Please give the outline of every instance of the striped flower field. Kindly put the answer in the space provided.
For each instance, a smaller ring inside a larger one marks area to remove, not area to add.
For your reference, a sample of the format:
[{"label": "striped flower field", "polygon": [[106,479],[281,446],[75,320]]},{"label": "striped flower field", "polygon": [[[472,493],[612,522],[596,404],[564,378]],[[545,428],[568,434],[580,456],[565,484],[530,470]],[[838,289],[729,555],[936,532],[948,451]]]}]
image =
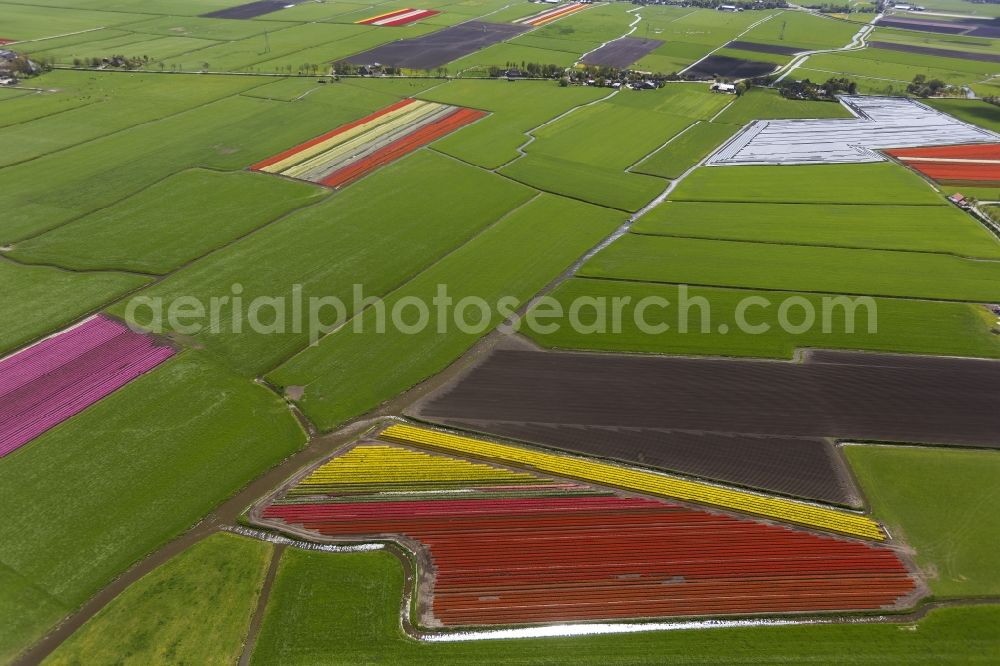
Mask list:
[{"label": "striped flower field", "polygon": [[430,608],[420,620],[428,626],[462,626],[649,617],[812,612],[835,610],[872,610],[899,605],[915,593],[915,583],[893,550],[876,545],[684,507],[658,499],[629,497],[574,482],[436,453],[420,452],[394,445],[363,443],[321,465],[264,509],[263,519],[328,538],[398,537],[427,549],[432,566],[418,588],[429,590]]},{"label": "striped flower field", "polygon": [[382,27],[393,27],[406,25],[413,22],[439,14],[440,12],[432,10],[406,8],[382,14],[362,20],[356,22],[357,24],[377,26]]},{"label": "striped flower field", "polygon": [[668,498],[694,502],[839,533],[876,540],[884,540],[885,536],[877,522],[868,517],[821,506],[673,477],[647,470],[621,467],[594,460],[497,443],[397,423],[384,430],[379,437],[409,445],[493,461],[566,477]]},{"label": "striped flower field", "polygon": [[523,18],[513,21],[514,23],[539,27],[588,8],[591,5],[584,3],[570,3]]},{"label": "striped flower field", "polygon": [[0,361],[0,457],[6,455],[160,364],[175,353],[171,348],[158,345],[152,338],[135,333],[115,320],[98,315],[80,325],[38,343]]},{"label": "striped flower field", "polygon": [[926,148],[903,148],[884,151],[889,155],[922,174],[942,184],[958,186],[993,186],[1000,182],[1000,144],[974,144],[970,145],[941,146]]},{"label": "striped flower field", "polygon": [[336,188],[346,185],[378,168],[398,159],[423,146],[485,116],[486,112],[414,99],[405,99],[360,119],[344,125],[252,166],[251,170],[282,175]]}]

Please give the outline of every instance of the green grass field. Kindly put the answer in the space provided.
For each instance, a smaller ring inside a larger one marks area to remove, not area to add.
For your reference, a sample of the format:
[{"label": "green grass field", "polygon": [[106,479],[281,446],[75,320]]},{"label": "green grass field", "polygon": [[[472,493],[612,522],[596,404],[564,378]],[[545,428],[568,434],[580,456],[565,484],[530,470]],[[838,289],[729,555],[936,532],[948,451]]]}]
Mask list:
[{"label": "green grass field", "polygon": [[686,178],[670,196],[671,200],[761,203],[889,204],[906,203],[910,205],[944,205],[944,201],[923,179],[907,169],[891,163],[874,163],[870,164],[843,164],[827,165],[702,167]]},{"label": "green grass field", "polygon": [[147,284],[150,279],[139,276],[107,272],[77,272],[42,266],[20,266],[0,257],[0,281],[5,286],[0,295],[0,309],[4,314],[4,325],[0,331],[0,357],[17,348],[54,332],[81,316],[99,309],[104,305]]},{"label": "green grass field", "polygon": [[[624,170],[649,154],[691,124],[688,118],[644,109],[606,103],[599,103],[577,111],[534,132],[536,140],[526,148],[529,156],[538,155],[577,162],[598,167]],[[617,128],[612,133],[608,128]]]},{"label": "green grass field", "polygon": [[[982,305],[881,298],[870,299],[871,310],[860,300],[853,309],[853,326],[848,308],[827,296],[815,294],[689,286],[685,292],[675,285],[574,278],[560,285],[551,295],[558,305],[557,315],[537,320],[543,326],[552,322],[558,326],[551,330],[525,322],[521,331],[545,347],[616,352],[747,357],[792,358],[796,349],[815,348],[876,351],[995,358],[1000,357],[1000,339],[991,331],[996,319]],[[789,311],[788,320],[797,325],[804,321],[803,298],[815,316],[815,324],[802,332],[782,328],[779,312],[782,302],[793,297],[795,305]],[[623,304],[618,329],[604,317],[613,314],[615,298]],[[680,330],[685,310],[688,330]],[[574,302],[579,309],[575,315],[576,328],[571,313]],[[537,313],[547,313],[549,306],[539,306]],[[598,318],[598,308],[606,314]]]},{"label": "green grass field", "polygon": [[868,249],[911,250],[1000,260],[1000,242],[975,219],[953,207],[937,206],[841,205],[813,204],[744,204],[671,201],[651,210],[631,227],[631,231],[642,234],[802,245],[817,245]]},{"label": "green grass field", "polygon": [[584,87],[559,88],[554,82],[521,81],[514,83],[502,81],[453,80],[416,95],[422,99],[491,111],[491,115],[435,143],[433,148],[467,162],[487,168],[496,168],[518,157],[517,148],[529,140],[525,133],[575,107],[592,102],[608,94],[606,90]]},{"label": "green grass field", "polygon": [[131,586],[90,620],[43,663],[52,666],[86,663],[165,663],[230,664],[238,662],[273,549],[273,545],[218,532],[194,545]]},{"label": "green grass field", "polygon": [[[501,321],[624,221],[622,214],[545,194],[518,209],[387,296],[382,316],[374,306],[359,318],[360,333],[351,322],[267,375],[278,386],[305,386],[304,397],[298,401],[304,412],[324,431],[366,411],[446,367]],[[397,305],[418,299],[428,305],[438,293],[439,285],[445,285],[456,307],[443,315],[435,308],[426,310],[429,326],[415,332],[405,329],[421,319],[418,310]],[[465,297],[483,299],[491,309],[486,316],[474,302],[463,311],[460,324],[458,305]],[[379,316],[384,322],[385,332],[379,332]]]},{"label": "green grass field", "polygon": [[96,74],[85,79],[67,72],[56,72],[50,80],[57,87],[63,81],[78,85],[72,93],[83,101],[81,107],[0,128],[0,140],[5,148],[0,159],[0,166],[16,164],[126,130],[136,125],[170,117],[233,95],[258,85],[256,81],[231,77],[202,77],[191,83],[176,77],[159,77],[152,75],[132,75]]},{"label": "green grass field", "polygon": [[978,62],[970,60],[906,53],[885,49],[867,48],[860,51],[848,53],[831,53],[814,55],[797,71],[797,75],[815,80],[823,80],[835,76],[844,76],[856,80],[860,92],[870,94],[903,94],[915,76],[922,74],[929,79],[939,79],[953,85],[971,84],[983,80],[996,67],[995,63]]},{"label": "green grass field", "polygon": [[2,7],[3,15],[3,38],[8,39],[25,40],[114,26],[137,21],[143,19],[142,15],[103,10],[100,6],[93,9],[78,8],[74,5],[59,7],[4,3]]},{"label": "green grass field", "polygon": [[776,91],[758,88],[751,88],[717,118],[717,122],[741,125],[760,119],[809,118],[850,118],[854,117],[841,104],[833,102],[790,100],[783,97]]},{"label": "green grass field", "polygon": [[846,46],[857,31],[857,26],[814,14],[803,12],[784,11],[771,20],[755,28],[741,38],[741,40],[758,43],[801,48],[805,50],[830,49]]},{"label": "green grass field", "polygon": [[[353,86],[329,85],[293,103],[234,94],[167,117],[75,145],[4,170],[5,188],[0,191],[0,204],[7,212],[0,222],[0,244],[19,241],[119,201],[179,171],[198,166],[224,170],[238,170],[394,102],[399,97]],[[159,80],[175,78],[178,83],[193,77],[195,90],[220,78],[248,93],[275,80],[270,78],[197,76],[178,77],[151,74],[134,76]],[[87,75],[117,81],[132,75],[94,73]]]},{"label": "green grass field", "polygon": [[[500,177],[428,151],[422,151],[385,168],[322,203],[292,215],[200,261],[142,293],[151,298],[162,298],[165,306],[192,295],[207,304],[212,297],[232,296],[232,285],[240,284],[244,305],[259,297],[282,300],[284,321],[291,323],[291,304],[297,289],[304,305],[312,298],[337,297],[348,307],[348,316],[354,312],[354,284],[362,286],[364,296],[382,296],[437,261],[441,255],[455,248],[534,195],[531,190]],[[310,344],[307,320],[297,327],[280,325],[274,306],[265,307],[256,319],[264,325],[253,329],[248,307],[233,326],[235,303],[230,301],[222,307],[218,332],[205,329],[197,333],[198,343],[227,360],[238,371],[252,376],[271,369]],[[442,182],[461,195],[462,200],[439,196]],[[144,308],[136,311],[135,319],[142,325],[152,315]],[[125,315],[127,306],[119,306],[114,312]],[[406,202],[395,208],[393,201]],[[334,317],[330,310],[323,317]]]},{"label": "green grass field", "polygon": [[728,104],[733,101],[733,97],[712,92],[703,82],[684,83],[674,82],[654,91],[635,91],[623,90],[607,100],[610,104],[662,112],[695,120],[709,120]]},{"label": "green grass field", "polygon": [[738,126],[717,123],[699,122],[674,138],[662,148],[635,166],[633,172],[673,179],[677,178],[701,161],[738,131]]},{"label": "green grass field", "polygon": [[1000,558],[993,538],[1000,528],[1000,517],[994,509],[1000,492],[994,481],[1000,471],[1000,458],[995,451],[953,450],[921,447],[847,446],[845,451],[876,517],[885,523],[894,536],[902,539],[914,549],[917,564],[925,574],[935,597],[996,596],[1000,591]]},{"label": "green grass field", "polygon": [[0,627],[0,660],[7,661],[132,564],[203,518],[213,507],[304,444],[305,435],[282,401],[265,389],[236,376],[202,354],[188,352],[135,381],[0,461],[0,484],[4,489],[5,520],[0,525],[0,571],[8,583],[0,587],[0,607],[6,620]]},{"label": "green grass field", "polygon": [[956,99],[928,99],[926,103],[939,110],[950,114],[968,123],[994,131],[1000,131],[1000,107],[978,100]]},{"label": "green grass field", "polygon": [[799,246],[636,235],[627,234],[586,263],[578,272],[580,276],[666,283],[901,297],[993,303],[1000,300],[1000,262],[969,259],[929,253]]},{"label": "green grass field", "polygon": [[637,211],[663,191],[667,181],[639,173],[627,173],[621,170],[586,164],[543,155],[529,155],[505,167],[499,172],[513,179],[544,191],[582,200],[593,204],[631,212]]},{"label": "green grass field", "polygon": [[101,209],[76,221],[17,245],[11,256],[29,263],[47,263],[80,270],[113,269],[162,274],[169,272],[296,209],[322,200],[330,191],[311,184],[244,172],[223,173],[203,170],[193,170],[179,173],[107,208]]},{"label": "green grass field", "polygon": [[938,609],[916,623],[808,625],[781,627],[750,627],[641,633],[604,636],[437,643],[418,642],[403,636],[398,623],[403,574],[399,562],[389,553],[329,554],[290,549],[284,553],[253,657],[252,664],[374,663],[389,664],[494,662],[500,656],[518,664],[578,663],[583,664],[702,664],[799,663],[882,664],[886,663],[939,664],[991,663],[999,644],[994,626],[1000,621],[1000,606]]}]

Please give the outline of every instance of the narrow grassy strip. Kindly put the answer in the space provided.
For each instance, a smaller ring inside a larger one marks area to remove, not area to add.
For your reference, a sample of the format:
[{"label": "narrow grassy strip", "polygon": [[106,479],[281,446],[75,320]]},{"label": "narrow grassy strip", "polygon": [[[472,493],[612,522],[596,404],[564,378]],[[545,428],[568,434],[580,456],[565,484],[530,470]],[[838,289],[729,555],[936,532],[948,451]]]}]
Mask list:
[{"label": "narrow grassy strip", "polygon": [[579,276],[663,283],[897,297],[991,303],[1000,301],[1000,262],[964,258],[932,253],[802,246],[668,237],[627,234],[598,254],[578,271]]},{"label": "narrow grassy strip", "polygon": [[750,204],[671,201],[652,209],[630,228],[634,232],[644,234],[802,245],[817,245],[864,249],[910,250],[979,258],[1000,259],[1000,243],[982,224],[953,206],[922,206],[798,204]]},{"label": "narrow grassy strip", "polygon": [[788,166],[746,166],[702,167],[685,179],[671,195],[671,200],[767,203],[888,204],[904,202],[911,205],[945,205],[944,199],[939,195],[920,177],[904,167],[892,163]]},{"label": "narrow grassy strip", "polygon": [[[812,293],[766,292],[744,289],[712,288],[575,278],[564,282],[551,295],[561,307],[558,316],[543,320],[556,325],[552,331],[523,330],[538,343],[548,348],[665,354],[759,357],[791,359],[797,349],[810,348],[857,350],[994,358],[1000,357],[1000,337],[993,332],[997,318],[981,304],[879,298],[871,299],[871,308],[836,302],[835,297]],[[780,304],[794,298],[800,304],[805,303],[816,316],[815,325],[801,333],[782,327],[779,315]],[[618,327],[607,320],[616,298],[625,303]],[[570,314],[573,303],[585,305],[575,312],[577,325],[571,325]],[[681,321],[687,321],[689,330],[682,333]],[[739,324],[740,312],[748,326]]]},{"label": "narrow grassy strip", "polygon": [[566,477],[687,501],[804,525],[824,530],[881,541],[885,537],[878,523],[868,517],[780,498],[751,494],[747,492],[670,477],[650,471],[620,467],[585,459],[485,441],[397,423],[384,430],[379,436],[389,440],[492,460]]},{"label": "narrow grassy strip", "polygon": [[[386,400],[445,368],[504,319],[507,314],[517,308],[624,221],[623,214],[544,194],[515,211],[389,295],[381,308],[373,307],[270,373],[269,380],[282,387],[300,386],[305,388],[299,404],[316,425],[326,431],[379,405]],[[436,300],[441,285],[446,287],[453,307],[438,307]],[[478,297],[490,310],[486,312],[461,300]],[[415,303],[424,304],[426,318]]]}]

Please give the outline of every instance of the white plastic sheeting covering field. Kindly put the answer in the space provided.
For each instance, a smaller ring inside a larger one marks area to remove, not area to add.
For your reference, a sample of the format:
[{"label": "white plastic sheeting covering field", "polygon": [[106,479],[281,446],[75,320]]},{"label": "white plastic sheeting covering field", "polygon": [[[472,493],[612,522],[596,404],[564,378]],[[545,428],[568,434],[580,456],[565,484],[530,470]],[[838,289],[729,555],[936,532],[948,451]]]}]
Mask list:
[{"label": "white plastic sheeting covering field", "polygon": [[997,142],[1000,137],[995,133],[973,126],[911,99],[892,97],[840,96],[840,100],[858,118],[852,119],[779,120],[759,120],[751,123],[709,157],[705,164],[714,166],[735,165],[801,164],[876,162],[887,159],[876,150],[899,147],[918,147],[970,143]]}]

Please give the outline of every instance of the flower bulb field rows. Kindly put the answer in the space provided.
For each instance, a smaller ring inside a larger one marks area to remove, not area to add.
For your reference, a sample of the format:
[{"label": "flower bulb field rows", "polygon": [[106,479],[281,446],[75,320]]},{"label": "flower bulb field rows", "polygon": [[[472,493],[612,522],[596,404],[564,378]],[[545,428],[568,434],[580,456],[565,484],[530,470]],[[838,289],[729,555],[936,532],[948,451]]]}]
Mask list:
[{"label": "flower bulb field rows", "polygon": [[252,166],[252,170],[281,175],[333,187],[341,187],[463,126],[487,116],[485,112],[412,99],[400,101],[354,122],[349,123]]},{"label": "flower bulb field rows", "polygon": [[66,420],[164,362],[176,353],[171,347],[159,344],[151,338],[131,331],[118,321],[102,315],[98,315],[74,327],[0,360],[0,457],[4,456]]},{"label": "flower bulb field rows", "polygon": [[[424,626],[460,626],[673,616],[795,613],[893,608],[911,603],[918,588],[894,550],[868,543],[681,506],[657,499],[630,497],[533,472],[519,472],[487,463],[377,443],[362,443],[322,464],[261,511],[263,523],[326,539],[398,538],[426,549],[431,566],[419,588],[428,591]],[[410,428],[396,425],[383,432],[386,439],[424,446],[429,440]],[[492,454],[493,461],[512,462],[499,447]]]}]

